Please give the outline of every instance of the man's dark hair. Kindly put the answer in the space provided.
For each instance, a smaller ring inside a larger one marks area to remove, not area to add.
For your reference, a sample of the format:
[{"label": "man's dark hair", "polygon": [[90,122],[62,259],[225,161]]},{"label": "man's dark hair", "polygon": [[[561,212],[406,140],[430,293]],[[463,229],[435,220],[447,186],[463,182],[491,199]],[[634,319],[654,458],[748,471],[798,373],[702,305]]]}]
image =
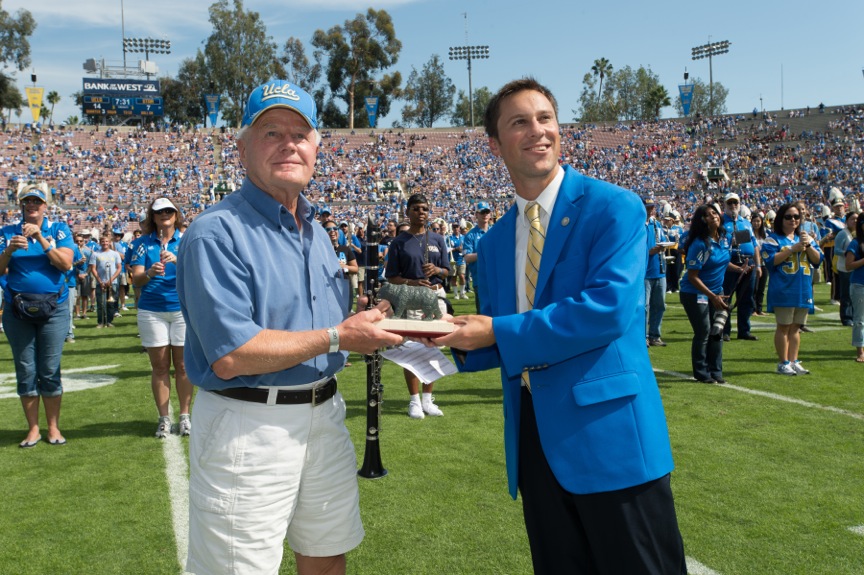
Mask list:
[{"label": "man's dark hair", "polygon": [[484,125],[488,136],[497,139],[499,134],[498,133],[497,122],[500,117],[500,110],[502,102],[507,98],[519,92],[529,90],[537,91],[542,94],[549,100],[553,107],[557,120],[558,112],[558,108],[557,101],[549,89],[539,83],[532,77],[526,77],[524,78],[512,81],[503,86],[490,100],[485,111],[484,118]]},{"label": "man's dark hair", "polygon": [[407,207],[409,210],[412,205],[419,204],[429,204],[427,198],[422,194],[412,194],[408,199],[407,203]]}]

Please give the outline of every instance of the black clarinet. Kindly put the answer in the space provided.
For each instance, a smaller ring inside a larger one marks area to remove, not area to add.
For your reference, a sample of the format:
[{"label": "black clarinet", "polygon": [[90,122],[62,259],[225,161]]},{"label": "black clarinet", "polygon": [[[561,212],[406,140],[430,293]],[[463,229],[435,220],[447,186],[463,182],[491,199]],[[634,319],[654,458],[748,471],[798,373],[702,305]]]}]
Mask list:
[{"label": "black clarinet", "polygon": [[[381,381],[382,358],[378,350],[364,356],[367,368],[367,427],[364,460],[361,468],[358,472],[358,476],[369,479],[376,479],[386,476],[387,470],[383,468],[380,451],[380,435],[381,407],[383,400],[383,385]],[[374,306],[380,284],[378,277],[379,256],[378,251],[381,233],[376,223],[370,215],[367,220],[366,273],[364,288],[364,293],[367,298],[366,310],[370,309]]]}]

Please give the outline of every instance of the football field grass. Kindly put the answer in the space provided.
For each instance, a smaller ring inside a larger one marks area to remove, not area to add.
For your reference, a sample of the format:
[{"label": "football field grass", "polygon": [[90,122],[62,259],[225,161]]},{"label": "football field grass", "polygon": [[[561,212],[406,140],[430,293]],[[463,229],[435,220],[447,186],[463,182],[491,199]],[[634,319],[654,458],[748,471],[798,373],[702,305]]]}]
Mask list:
[{"label": "football field grass", "polygon": [[[815,333],[802,334],[801,360],[813,374],[794,377],[776,376],[772,316],[752,318],[757,341],[734,340],[724,345],[724,385],[705,385],[689,379],[691,331],[676,294],[669,294],[662,335],[669,347],[650,349],[668,420],[676,466],[671,482],[691,573],[708,575],[861,575],[864,569],[864,365],[855,363],[849,328],[841,327],[824,283],[816,286],[817,305],[825,310],[809,318]],[[157,420],[149,383],[149,362],[140,347],[133,310],[116,321],[117,328],[95,330],[95,319],[77,320],[76,343],[66,345],[63,362],[65,392],[60,424],[69,444],[18,449],[26,431],[8,345],[0,335],[0,460],[3,493],[0,517],[0,573],[20,575],[75,574],[180,574],[178,558],[185,548],[186,440],[175,436],[164,442],[153,438]],[[375,480],[360,479],[361,507],[367,538],[348,557],[348,573],[365,575],[462,574],[522,575],[532,572],[519,502],[508,498],[504,468],[499,373],[453,375],[438,381],[434,396],[446,416],[415,421],[406,417],[407,395],[401,369],[385,361],[381,455],[388,476]],[[339,386],[348,406],[347,420],[362,464],[365,441],[365,363],[353,354],[351,364],[339,377]],[[473,311],[474,300],[453,302],[459,314]],[[295,573],[289,549],[281,573]]]}]

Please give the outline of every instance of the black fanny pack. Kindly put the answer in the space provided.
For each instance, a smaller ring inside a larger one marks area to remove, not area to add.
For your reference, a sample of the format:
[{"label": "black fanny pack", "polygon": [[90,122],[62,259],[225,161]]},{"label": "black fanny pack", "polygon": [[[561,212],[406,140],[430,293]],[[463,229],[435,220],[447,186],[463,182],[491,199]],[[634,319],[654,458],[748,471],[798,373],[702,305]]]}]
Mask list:
[{"label": "black fanny pack", "polygon": [[57,309],[58,304],[58,300],[63,290],[59,292],[46,294],[36,294],[12,292],[13,298],[12,310],[16,318],[33,323],[42,323],[46,322],[53,316]]}]

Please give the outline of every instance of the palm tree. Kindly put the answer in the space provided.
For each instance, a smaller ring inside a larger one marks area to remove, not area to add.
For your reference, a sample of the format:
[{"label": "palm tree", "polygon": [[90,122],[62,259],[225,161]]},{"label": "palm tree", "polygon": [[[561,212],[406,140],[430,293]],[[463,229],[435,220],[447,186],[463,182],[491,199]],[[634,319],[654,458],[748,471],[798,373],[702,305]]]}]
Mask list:
[{"label": "palm tree", "polygon": [[605,58],[601,58],[596,60],[595,60],[591,69],[594,75],[599,77],[600,80],[598,88],[598,101],[602,92],[603,78],[611,74],[613,69],[611,63]]},{"label": "palm tree", "polygon": [[49,116],[49,124],[53,124],[53,111],[56,104],[60,102],[61,98],[57,91],[52,91],[48,93],[46,100],[51,104]]},{"label": "palm tree", "polygon": [[654,120],[658,119],[660,115],[660,110],[662,107],[671,106],[671,101],[667,89],[663,86],[659,84],[655,84],[649,91],[645,98],[644,104],[646,111],[650,111],[651,117],[646,119]]}]

